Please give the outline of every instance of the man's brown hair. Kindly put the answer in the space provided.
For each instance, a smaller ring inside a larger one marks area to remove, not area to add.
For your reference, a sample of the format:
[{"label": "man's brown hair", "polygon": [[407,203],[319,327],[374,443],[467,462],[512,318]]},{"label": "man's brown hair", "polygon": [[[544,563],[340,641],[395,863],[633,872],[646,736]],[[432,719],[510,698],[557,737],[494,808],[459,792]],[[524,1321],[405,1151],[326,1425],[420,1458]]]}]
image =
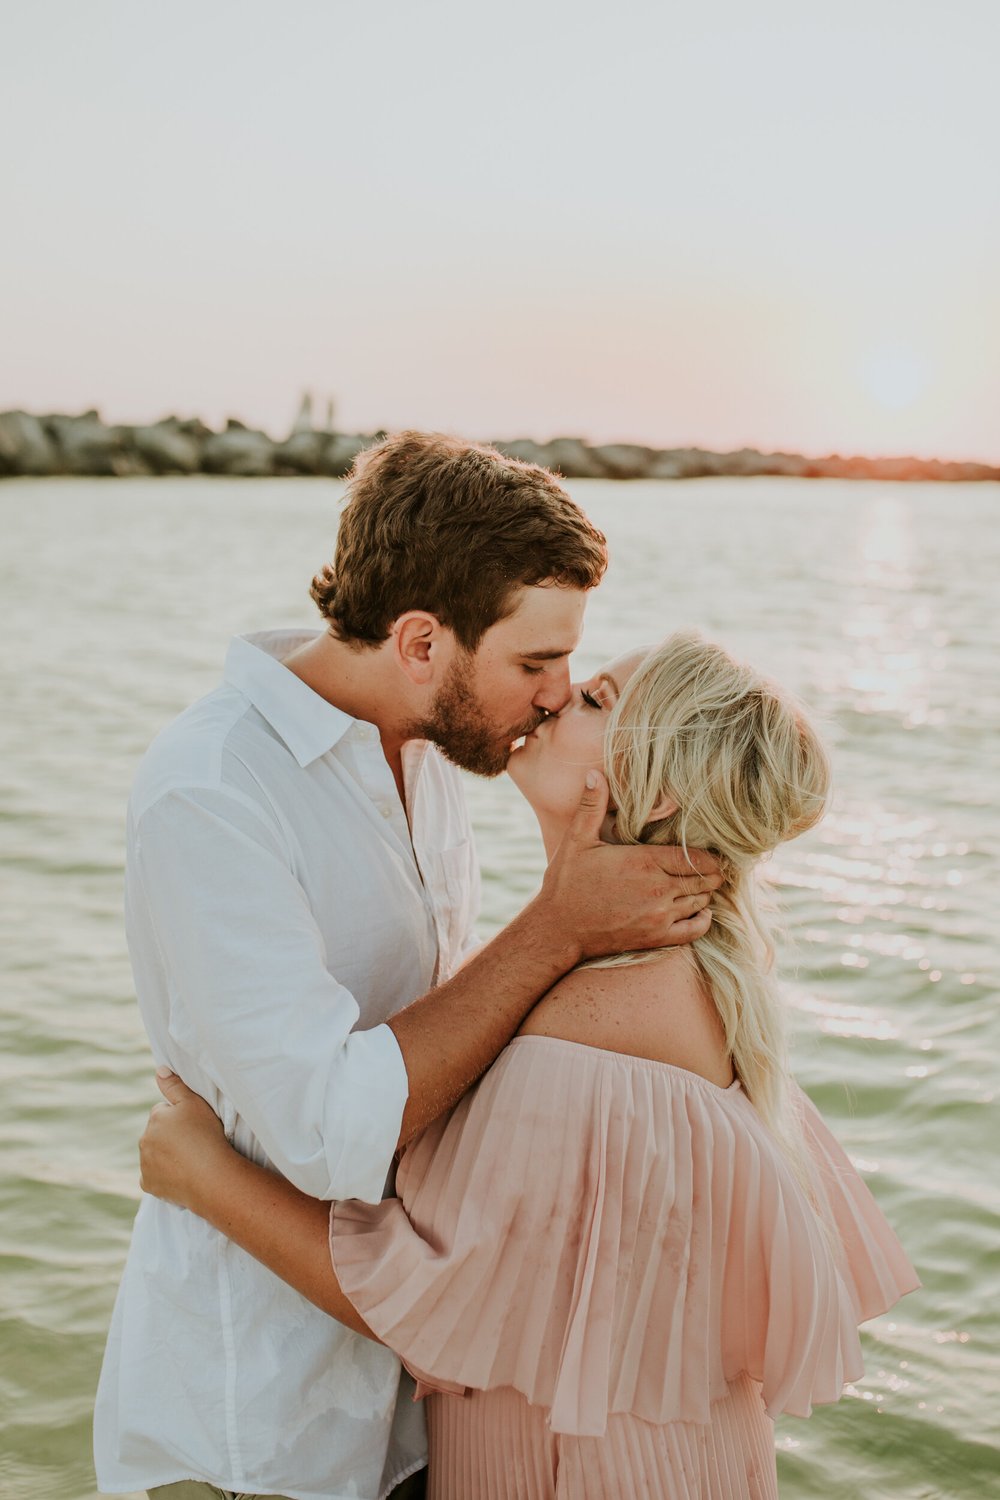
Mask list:
[{"label": "man's brown hair", "polygon": [[387,638],[394,620],[410,609],[433,613],[467,651],[474,651],[488,629],[513,611],[520,587],[548,583],[586,590],[599,584],[607,565],[606,540],[545,468],[505,457],[498,450],[447,436],[407,431],[390,437],[358,457],[348,481],[348,499],[340,520],[334,562],[325,566],[312,582],[311,595],[337,637],[351,644],[376,646]]}]

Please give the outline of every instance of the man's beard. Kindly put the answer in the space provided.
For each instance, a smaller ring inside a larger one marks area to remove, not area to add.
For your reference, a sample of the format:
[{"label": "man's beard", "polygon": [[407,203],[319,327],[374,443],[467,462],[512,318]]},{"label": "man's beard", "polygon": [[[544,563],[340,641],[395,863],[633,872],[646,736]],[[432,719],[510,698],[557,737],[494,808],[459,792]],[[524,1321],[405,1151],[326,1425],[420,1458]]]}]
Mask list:
[{"label": "man's beard", "polygon": [[505,770],[513,741],[533,731],[547,715],[537,712],[529,722],[503,730],[491,721],[472,684],[472,674],[468,661],[459,657],[435,698],[426,719],[414,721],[406,727],[406,738],[430,740],[457,767],[485,777],[496,777]]}]

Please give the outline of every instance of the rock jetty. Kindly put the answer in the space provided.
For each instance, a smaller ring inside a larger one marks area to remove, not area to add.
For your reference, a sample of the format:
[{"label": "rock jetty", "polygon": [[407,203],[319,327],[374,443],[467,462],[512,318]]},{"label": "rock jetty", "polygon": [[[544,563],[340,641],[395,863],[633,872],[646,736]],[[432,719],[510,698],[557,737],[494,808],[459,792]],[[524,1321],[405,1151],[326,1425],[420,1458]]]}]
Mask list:
[{"label": "rock jetty", "polygon": [[[277,440],[232,418],[223,431],[214,431],[198,419],[167,418],[153,424],[133,426],[105,425],[96,410],[77,415],[35,415],[20,411],[0,412],[0,477],[62,475],[97,477],[209,474],[244,478],[306,475],[339,478],[347,474],[357,454],[386,434],[351,434],[315,429],[298,422],[288,439]],[[811,457],[790,453],[766,453],[747,448],[721,453],[694,447],[661,449],[628,443],[591,445],[578,438],[558,437],[544,443],[523,439],[495,443],[507,455],[546,466],[568,479],[689,479],[714,476],[823,478],[908,481],[1000,481],[1000,465],[931,459],[827,456]]]}]

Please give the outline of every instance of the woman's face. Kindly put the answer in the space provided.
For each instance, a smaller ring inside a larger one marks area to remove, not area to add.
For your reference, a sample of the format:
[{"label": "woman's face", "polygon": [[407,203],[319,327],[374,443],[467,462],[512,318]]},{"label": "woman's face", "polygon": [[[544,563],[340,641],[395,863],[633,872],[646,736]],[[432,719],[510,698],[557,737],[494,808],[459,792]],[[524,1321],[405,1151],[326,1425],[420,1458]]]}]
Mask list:
[{"label": "woman's face", "polygon": [[543,827],[570,823],[584,790],[587,772],[593,769],[604,771],[605,733],[609,717],[627,680],[648,653],[648,648],[640,648],[624,654],[603,667],[583,683],[573,685],[568,705],[539,725],[510,756],[506,767],[512,780],[531,805]]}]

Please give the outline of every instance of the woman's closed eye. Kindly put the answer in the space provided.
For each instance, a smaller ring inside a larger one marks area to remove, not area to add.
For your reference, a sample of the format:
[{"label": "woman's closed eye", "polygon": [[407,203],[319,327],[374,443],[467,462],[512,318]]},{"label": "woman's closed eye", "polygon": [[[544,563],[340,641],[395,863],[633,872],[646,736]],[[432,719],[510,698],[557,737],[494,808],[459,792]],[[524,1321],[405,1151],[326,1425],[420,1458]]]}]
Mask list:
[{"label": "woman's closed eye", "polygon": [[602,709],[604,705],[588,690],[581,688],[580,690],[582,699],[589,707],[597,709]]}]

